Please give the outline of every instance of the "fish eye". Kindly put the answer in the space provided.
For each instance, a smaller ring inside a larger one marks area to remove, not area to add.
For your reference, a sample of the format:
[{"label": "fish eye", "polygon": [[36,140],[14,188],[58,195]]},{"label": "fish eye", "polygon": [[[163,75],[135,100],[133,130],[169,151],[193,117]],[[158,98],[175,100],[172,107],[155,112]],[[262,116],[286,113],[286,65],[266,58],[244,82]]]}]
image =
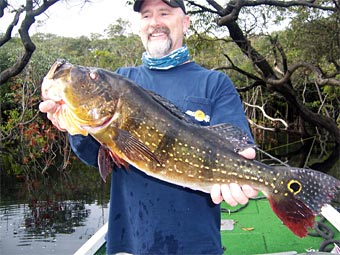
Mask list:
[{"label": "fish eye", "polygon": [[299,193],[302,189],[302,186],[300,182],[296,180],[291,180],[287,185],[287,187],[291,193],[293,193],[295,195]]},{"label": "fish eye", "polygon": [[93,80],[97,79],[98,75],[98,73],[96,72],[90,72],[89,75],[92,80]]}]

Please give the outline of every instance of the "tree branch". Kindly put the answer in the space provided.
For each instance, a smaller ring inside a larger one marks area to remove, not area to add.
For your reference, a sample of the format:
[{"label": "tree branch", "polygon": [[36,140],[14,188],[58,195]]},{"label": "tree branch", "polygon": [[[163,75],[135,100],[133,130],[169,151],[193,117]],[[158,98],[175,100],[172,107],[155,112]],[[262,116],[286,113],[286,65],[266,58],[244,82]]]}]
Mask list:
[{"label": "tree branch", "polygon": [[288,126],[288,125],[283,119],[270,117],[265,111],[264,108],[264,106],[253,105],[246,102],[243,102],[245,105],[250,107],[259,109],[262,112],[263,116],[273,122],[280,122],[284,125],[287,130]]},{"label": "tree branch", "polygon": [[[11,24],[9,25],[3,38],[0,39],[0,46],[1,46],[11,40],[13,28],[17,25],[20,15],[26,10],[26,15],[22,22],[20,27],[18,30],[22,44],[24,48],[24,52],[21,57],[18,57],[15,63],[10,67],[4,70],[0,74],[0,86],[6,82],[11,78],[19,74],[25,67],[28,63],[32,55],[36,48],[35,44],[32,41],[29,34],[29,30],[32,25],[35,21],[35,17],[41,14],[47,10],[51,6],[61,0],[44,0],[42,4],[36,9],[34,9],[34,1],[30,0],[26,0],[26,6],[19,8],[16,12],[16,14]],[[4,6],[3,1],[5,0],[0,0],[0,7]]]},{"label": "tree branch", "polygon": [[[244,7],[268,6],[282,7],[285,8],[293,7],[297,6],[314,8],[326,11],[338,12],[338,7],[334,7],[326,5],[319,4],[315,4],[315,1],[305,1],[301,0],[293,1],[289,1],[267,0],[233,0],[235,1],[230,1],[228,5],[225,9],[224,15],[221,15],[222,17],[217,24],[221,26],[233,21],[237,20],[241,9]],[[210,4],[211,0],[205,0]]]},{"label": "tree branch", "polygon": [[293,73],[298,69],[303,67],[311,70],[314,72],[315,82],[320,85],[340,86],[340,80],[339,80],[332,78],[323,78],[323,74],[321,70],[317,67],[311,64],[304,62],[300,62],[291,66],[284,75],[281,79],[269,79],[271,78],[266,79],[266,83],[276,86],[283,85],[283,84],[288,82],[290,79]]},{"label": "tree branch", "polygon": [[4,11],[7,7],[8,5],[7,1],[3,0],[0,0],[0,18],[4,15]]},{"label": "tree branch", "polygon": [[338,11],[336,7],[319,5],[314,2],[308,1],[288,1],[260,0],[254,1],[240,0],[230,1],[230,2],[224,10],[225,15],[218,21],[218,25],[227,27],[229,31],[230,36],[246,56],[250,59],[261,74],[263,81],[265,81],[267,86],[270,90],[278,92],[294,107],[298,110],[299,114],[303,119],[316,126],[328,130],[333,136],[336,142],[340,144],[340,133],[336,123],[331,118],[315,113],[302,103],[291,84],[290,78],[293,71],[302,66],[307,67],[313,70],[315,74],[315,80],[320,86],[325,84],[338,86],[339,82],[338,80],[331,78],[324,78],[320,69],[305,63],[299,63],[287,69],[282,78],[278,79],[273,69],[265,58],[258,52],[254,48],[244,34],[236,22],[237,16],[234,15],[239,13],[241,8],[247,6],[274,5],[278,7],[306,6],[334,12]]},{"label": "tree branch", "polygon": [[3,37],[1,38],[0,39],[0,47],[9,41],[12,37],[11,37],[13,29],[17,24],[19,20],[21,13],[23,13],[25,9],[23,8],[25,7],[22,7],[15,11],[17,13],[14,16],[13,20],[9,25]]}]

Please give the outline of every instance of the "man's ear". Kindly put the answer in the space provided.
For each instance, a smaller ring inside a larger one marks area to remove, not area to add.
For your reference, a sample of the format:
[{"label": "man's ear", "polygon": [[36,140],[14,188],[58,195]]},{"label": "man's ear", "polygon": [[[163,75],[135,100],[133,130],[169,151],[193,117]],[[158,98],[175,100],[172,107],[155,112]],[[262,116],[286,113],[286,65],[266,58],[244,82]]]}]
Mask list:
[{"label": "man's ear", "polygon": [[188,15],[184,15],[186,16],[183,18],[183,34],[185,35],[190,25],[190,17]]}]

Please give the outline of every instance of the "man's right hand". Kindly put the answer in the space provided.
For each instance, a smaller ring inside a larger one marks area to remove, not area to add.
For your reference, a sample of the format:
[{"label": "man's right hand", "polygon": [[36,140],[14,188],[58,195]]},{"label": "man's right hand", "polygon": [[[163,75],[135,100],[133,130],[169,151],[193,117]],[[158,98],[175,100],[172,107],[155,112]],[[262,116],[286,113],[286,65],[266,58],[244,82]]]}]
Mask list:
[{"label": "man's right hand", "polygon": [[39,104],[39,110],[44,113],[47,113],[47,117],[53,124],[55,126],[61,131],[67,131],[67,130],[60,127],[57,119],[55,115],[55,113],[59,110],[60,110],[61,105],[52,100],[45,100]]}]

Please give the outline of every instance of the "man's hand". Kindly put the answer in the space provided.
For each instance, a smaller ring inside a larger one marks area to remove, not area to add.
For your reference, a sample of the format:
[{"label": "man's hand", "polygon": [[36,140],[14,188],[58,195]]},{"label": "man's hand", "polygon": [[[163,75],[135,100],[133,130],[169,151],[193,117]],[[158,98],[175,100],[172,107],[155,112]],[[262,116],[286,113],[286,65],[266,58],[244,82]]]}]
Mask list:
[{"label": "man's hand", "polygon": [[[238,204],[246,204],[249,199],[257,196],[258,191],[254,189],[248,185],[239,186],[238,184],[232,183],[230,184],[215,184],[213,185],[210,193],[212,200],[215,204],[220,204],[224,199],[230,206],[235,206]],[[239,154],[248,159],[252,159],[255,158],[255,151],[252,147],[239,152]]]},{"label": "man's hand", "polygon": [[61,106],[59,104],[52,100],[48,100],[41,102],[39,105],[39,110],[42,112],[47,113],[47,117],[53,124],[55,126],[60,130],[62,131],[66,131],[66,130],[60,127],[57,119],[55,116],[55,114]]}]

